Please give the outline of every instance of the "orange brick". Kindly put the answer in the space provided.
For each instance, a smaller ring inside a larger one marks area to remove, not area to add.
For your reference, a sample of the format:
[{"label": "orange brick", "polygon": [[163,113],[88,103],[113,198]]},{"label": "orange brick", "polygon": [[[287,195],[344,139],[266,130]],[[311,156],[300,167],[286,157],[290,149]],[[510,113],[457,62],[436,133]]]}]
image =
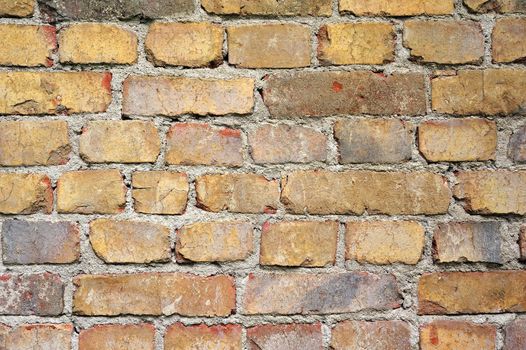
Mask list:
[{"label": "orange brick", "polygon": [[135,210],[140,213],[152,214],[175,215],[184,213],[187,205],[188,195],[189,189],[188,178],[186,174],[166,171],[140,171],[134,173],[132,177],[132,194],[134,201]]},{"label": "orange brick", "polygon": [[400,321],[345,321],[337,324],[332,330],[331,349],[338,350],[357,349],[386,350],[411,349],[411,331],[409,326],[406,322]]},{"label": "orange brick", "polygon": [[3,350],[7,350],[46,349],[67,350],[71,349],[71,339],[73,331],[73,324],[43,324],[23,324],[15,327],[11,327],[4,325],[0,325],[0,342]]},{"label": "orange brick", "polygon": [[0,65],[31,67],[42,66],[51,67],[53,64],[52,56],[57,47],[56,34],[55,27],[51,26],[19,25],[3,24],[0,27],[0,37],[2,37],[2,45],[0,48]]},{"label": "orange brick", "polygon": [[496,327],[493,325],[483,325],[462,321],[458,321],[438,320],[420,327],[420,349],[425,350],[446,350],[453,349],[476,350],[492,350],[496,349]]},{"label": "orange brick", "polygon": [[103,349],[120,350],[154,350],[155,346],[155,329],[153,325],[149,324],[127,324],[123,325],[117,324],[106,324],[104,325],[96,325],[90,328],[81,331],[79,337],[79,350],[99,350]]},{"label": "orange brick", "polygon": [[373,0],[361,1],[363,0],[341,0],[339,10],[344,13],[351,13],[358,16],[404,16],[427,15],[441,15],[452,14],[454,11],[454,0]]},{"label": "orange brick", "polygon": [[248,346],[248,350],[279,350],[298,349],[323,350],[323,336],[320,323],[314,324],[276,324],[260,325],[253,327],[247,329]]},{"label": "orange brick", "polygon": [[30,214],[39,212],[50,213],[52,209],[53,195],[50,179],[46,175],[38,174],[6,173],[0,173],[0,213],[5,214]]},{"label": "orange brick", "polygon": [[492,48],[493,58],[494,62],[502,62],[506,63],[513,62],[521,62],[526,60],[526,43],[524,39],[526,32],[526,18],[502,18],[497,20],[493,31]]},{"label": "orange brick", "polygon": [[177,323],[168,327],[164,340],[165,350],[186,350],[198,346],[203,349],[239,350],[242,349],[242,330],[241,326],[232,324],[209,326],[202,324],[198,325],[186,326],[181,323]]}]

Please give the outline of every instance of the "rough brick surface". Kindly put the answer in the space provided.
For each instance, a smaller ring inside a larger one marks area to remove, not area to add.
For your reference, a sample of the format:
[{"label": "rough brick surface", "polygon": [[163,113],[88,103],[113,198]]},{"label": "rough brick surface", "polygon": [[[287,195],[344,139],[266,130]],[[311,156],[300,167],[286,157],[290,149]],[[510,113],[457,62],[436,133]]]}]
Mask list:
[{"label": "rough brick surface", "polygon": [[0,50],[0,65],[29,67],[44,66],[49,67],[53,65],[53,61],[52,56],[57,47],[55,27],[50,26],[18,25],[6,24],[0,26],[0,36],[4,42]]},{"label": "rough brick surface", "polygon": [[81,331],[79,337],[79,350],[98,350],[102,349],[121,350],[154,350],[155,346],[155,329],[153,325],[149,324],[130,324],[126,325],[112,324],[106,325],[96,325],[90,328]]},{"label": "rough brick surface", "polygon": [[511,322],[506,326],[504,330],[505,334],[504,341],[504,350],[511,350],[523,348],[526,346],[526,321],[523,317],[515,320]]},{"label": "rough brick surface", "polygon": [[526,261],[526,225],[520,228],[519,237],[520,261]]},{"label": "rough brick surface", "polygon": [[73,331],[73,324],[43,324],[23,324],[19,326],[11,327],[4,325],[0,325],[0,344],[4,350],[70,350],[72,345],[71,338]]},{"label": "rough brick surface", "polygon": [[239,325],[228,324],[224,325],[207,326],[203,324],[191,326],[186,326],[181,323],[177,323],[168,327],[164,340],[164,350],[183,350],[195,348],[196,346],[205,349],[237,350],[242,348],[242,331]]},{"label": "rough brick surface", "polygon": [[438,320],[420,327],[420,349],[425,350],[443,350],[454,349],[477,350],[492,350],[496,348],[496,327],[492,325],[482,325],[461,321],[444,321]]},{"label": "rough brick surface", "polygon": [[271,16],[275,15],[286,16],[291,16],[295,15],[304,16],[330,16],[332,12],[332,4],[331,0],[286,0],[278,2],[270,0],[259,1],[243,0],[202,0],[202,6],[208,12],[214,14],[227,14],[248,15]]},{"label": "rough brick surface", "polygon": [[508,155],[514,162],[521,163],[526,163],[526,125],[516,130],[513,134],[510,139],[508,150]]},{"label": "rough brick surface", "polygon": [[33,14],[35,2],[35,0],[0,0],[0,16],[3,17],[5,16],[10,17],[27,17]]},{"label": "rough brick surface", "polygon": [[526,19],[522,18],[504,18],[497,21],[494,29],[492,38],[493,42],[492,48],[493,60],[496,62],[517,62],[526,60],[526,44],[523,39],[526,28]]},{"label": "rough brick surface", "polygon": [[392,0],[388,1],[380,0],[370,0],[366,1],[356,0],[340,0],[340,12],[349,13],[359,16],[373,16],[377,15],[398,16],[431,15],[442,15],[451,14],[454,10],[454,0]]},{"label": "rough brick surface", "polygon": [[317,323],[313,324],[295,324],[273,325],[261,325],[247,329],[248,350],[276,350],[299,349],[319,350],[323,349],[323,337],[321,329],[321,324]]},{"label": "rough brick surface", "polygon": [[489,1],[483,0],[464,0],[464,4],[473,12],[485,13],[489,12],[506,13],[526,13],[526,4],[521,0],[493,0]]},{"label": "rough brick surface", "polygon": [[40,174],[0,173],[0,214],[30,214],[38,212],[50,213],[52,209],[53,197],[50,180],[48,176]]},{"label": "rough brick surface", "polygon": [[134,201],[135,209],[138,213],[155,214],[164,214],[168,215],[181,214],[186,210],[189,188],[187,175],[182,173],[158,171],[144,172],[139,171],[134,173],[132,177],[132,193]]},{"label": "rough brick surface", "polygon": [[411,334],[409,326],[406,322],[400,321],[377,321],[373,322],[363,321],[346,321],[338,323],[332,330],[331,349],[336,350],[357,349],[378,350],[390,350],[407,349],[411,348]]}]

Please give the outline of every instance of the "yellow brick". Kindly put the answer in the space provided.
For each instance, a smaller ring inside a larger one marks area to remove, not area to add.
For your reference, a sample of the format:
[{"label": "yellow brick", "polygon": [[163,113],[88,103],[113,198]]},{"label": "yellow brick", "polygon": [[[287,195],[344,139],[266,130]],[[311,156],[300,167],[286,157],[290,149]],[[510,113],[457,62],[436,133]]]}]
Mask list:
[{"label": "yellow brick", "polygon": [[0,0],[0,17],[6,16],[15,17],[27,17],[32,15],[34,10],[35,0]]},{"label": "yellow brick", "polygon": [[278,1],[274,0],[203,0],[202,5],[205,10],[210,13],[219,14],[257,15],[266,16],[272,16],[276,15],[283,16],[330,16],[332,13],[332,0],[282,0]]},{"label": "yellow brick", "polygon": [[135,210],[140,213],[173,215],[184,213],[187,203],[189,188],[187,175],[182,173],[163,171],[142,171],[133,173],[132,183],[133,189],[132,193],[134,201]]},{"label": "yellow brick", "polygon": [[0,65],[32,67],[39,66],[45,66],[49,67],[53,65],[52,55],[57,47],[55,27],[49,26],[20,25],[5,24],[0,26],[0,36],[2,39],[2,44],[0,47]]},{"label": "yellow brick", "polygon": [[493,55],[493,60],[496,62],[502,62],[506,63],[513,62],[521,62],[526,60],[526,40],[524,40],[526,35],[526,18],[502,18],[497,20],[493,33],[493,41],[492,45]]},{"label": "yellow brick", "polygon": [[38,174],[2,173],[0,173],[0,213],[5,214],[30,214],[42,211],[49,214],[52,210],[53,196],[50,179],[46,175]]},{"label": "yellow brick", "polygon": [[454,0],[366,0],[340,0],[340,12],[348,12],[360,16],[380,15],[395,16],[433,15],[450,14],[454,12]]}]

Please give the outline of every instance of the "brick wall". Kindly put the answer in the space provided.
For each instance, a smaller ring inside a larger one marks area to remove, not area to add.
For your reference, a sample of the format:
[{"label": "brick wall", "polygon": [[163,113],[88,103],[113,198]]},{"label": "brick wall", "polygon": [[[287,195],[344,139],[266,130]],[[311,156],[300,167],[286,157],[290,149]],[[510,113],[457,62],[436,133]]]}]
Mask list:
[{"label": "brick wall", "polygon": [[0,281],[0,350],[177,350],[182,349],[261,350],[310,349],[359,350],[525,349],[526,341],[526,275],[526,131],[526,2],[522,0],[259,0],[90,0],[0,0],[0,215],[2,255]]}]

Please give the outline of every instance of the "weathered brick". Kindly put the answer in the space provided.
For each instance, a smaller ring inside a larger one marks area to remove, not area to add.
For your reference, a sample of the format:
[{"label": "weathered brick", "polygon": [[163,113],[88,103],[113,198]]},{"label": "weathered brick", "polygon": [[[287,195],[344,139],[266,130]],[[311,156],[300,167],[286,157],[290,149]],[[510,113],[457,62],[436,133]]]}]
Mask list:
[{"label": "weathered brick", "polygon": [[526,261],[526,225],[525,225],[520,228],[519,237],[520,259],[522,261]]},{"label": "weathered brick", "polygon": [[503,62],[507,63],[512,62],[522,62],[526,60],[526,42],[523,40],[526,33],[526,18],[501,18],[496,21],[492,36],[492,46],[493,62]]},{"label": "weathered brick", "polygon": [[0,325],[0,347],[4,350],[71,350],[71,338],[73,331],[73,324],[43,324],[23,324],[13,328],[5,325]]},{"label": "weathered brick", "polygon": [[391,0],[387,1],[383,0],[370,0],[366,1],[360,0],[340,0],[340,12],[347,13],[351,13],[358,16],[404,16],[427,15],[441,15],[452,14],[454,11],[454,0]]},{"label": "weathered brick", "polygon": [[331,0],[283,0],[278,2],[271,0],[256,1],[248,0],[202,0],[202,6],[207,12],[215,14],[259,15],[262,16],[330,16],[332,13],[332,4]]},{"label": "weathered brick", "polygon": [[177,239],[176,248],[178,259],[182,262],[188,261],[197,262],[218,262],[243,260],[249,257],[253,250],[253,228],[251,224],[246,222],[200,222],[183,226],[177,233]]},{"label": "weathered brick", "polygon": [[112,99],[111,92],[111,73],[84,72],[0,72],[0,89],[3,93],[4,98],[0,100],[0,115],[11,114],[31,115],[56,114],[93,113],[105,112]]},{"label": "weathered brick", "polygon": [[177,323],[168,327],[164,340],[164,350],[185,350],[194,348],[197,346],[201,349],[236,350],[242,349],[242,331],[241,326],[232,324],[208,326],[203,324],[198,325],[186,326],[181,323]]},{"label": "weathered brick", "polygon": [[421,123],[418,129],[418,136],[419,150],[428,161],[435,162],[447,161],[451,162],[470,161],[479,161],[494,160],[496,156],[497,140],[497,127],[494,121],[483,119],[449,119],[447,120],[438,120],[428,121]]},{"label": "weathered brick", "polygon": [[376,64],[380,65],[394,61],[395,56],[394,52],[395,48],[395,34],[393,24],[383,23],[337,23],[322,26],[318,34],[318,58],[323,65],[369,64]]},{"label": "weathered brick", "polygon": [[64,286],[59,275],[48,273],[37,274],[4,274],[0,275],[0,315],[27,315],[54,316],[62,314],[64,305],[63,298]]},{"label": "weathered brick", "polygon": [[418,288],[419,314],[468,314],[514,312],[526,312],[526,296],[523,289],[526,284],[526,271],[517,271],[509,270],[507,271],[477,272],[451,272],[424,274],[420,279]]},{"label": "weathered brick", "polygon": [[469,115],[479,114],[486,115],[497,115],[526,114],[526,69],[488,69],[486,70],[462,70],[451,76],[440,76],[432,79],[432,107],[436,112],[452,114]]},{"label": "weathered brick", "polygon": [[271,75],[267,79],[263,94],[264,101],[273,117],[315,117],[335,115],[361,114],[382,115],[423,115],[426,110],[424,77],[417,73],[394,74],[388,76],[366,71],[354,71],[352,72],[304,72],[277,74]]},{"label": "weathered brick", "polygon": [[508,150],[508,155],[514,162],[521,163],[526,163],[526,126],[523,126],[514,131],[514,132],[510,139]]},{"label": "weathered brick", "polygon": [[297,273],[277,274],[266,273],[249,275],[243,302],[243,309],[245,314],[275,314],[279,315],[298,314],[332,314],[354,312],[364,310],[385,310],[399,308],[401,300],[395,277],[387,274],[377,275],[365,272],[350,272],[346,273],[304,274]]},{"label": "weathered brick", "polygon": [[513,321],[505,326],[504,330],[505,334],[504,341],[504,345],[503,350],[509,350],[522,349],[526,347],[526,320],[523,318],[518,318]]},{"label": "weathered brick", "polygon": [[484,214],[513,214],[526,215],[526,172],[522,171],[512,171],[502,170],[492,171],[482,170],[480,171],[465,171],[457,172],[456,176],[458,183],[454,188],[454,196],[459,199],[466,210],[471,213]]},{"label": "weathered brick", "polygon": [[421,214],[432,214],[446,213],[449,207],[451,194],[446,179],[442,176],[428,172],[388,172],[356,171],[334,172],[316,171],[300,171],[291,173],[282,179],[282,190],[281,199],[290,213],[301,214],[362,214],[366,211],[370,214],[385,214],[389,215],[402,214],[414,215]]},{"label": "weathered brick", "polygon": [[140,171],[134,173],[132,177],[132,193],[135,211],[148,214],[160,214],[171,215],[184,213],[187,204],[189,188],[187,175],[182,173],[163,171]]},{"label": "weathered brick", "polygon": [[476,350],[492,350],[496,349],[496,327],[493,325],[484,325],[463,321],[438,320],[420,327],[420,349],[425,350],[446,350],[453,349]]},{"label": "weathered brick", "polygon": [[411,264],[416,264],[420,259],[424,248],[425,230],[421,223],[413,221],[366,221],[362,222],[348,222],[346,225],[346,259],[351,260],[355,260],[361,263],[384,264],[400,263]]},{"label": "weathered brick", "polygon": [[158,132],[153,122],[135,120],[117,121],[100,120],[88,122],[83,128],[80,138],[80,155],[87,163],[101,163],[105,162],[124,163],[128,163],[155,162],[160,152],[160,141]]},{"label": "weathered brick", "polygon": [[152,324],[112,324],[96,325],[90,328],[81,331],[79,337],[79,350],[99,350],[103,349],[114,350],[154,350],[155,346],[155,328]]},{"label": "weathered brick", "polygon": [[73,299],[73,310],[75,314],[88,316],[93,315],[106,316],[130,314],[135,315],[171,315],[176,314],[186,316],[229,316],[235,308],[235,290],[233,277],[225,275],[219,275],[207,277],[181,273],[138,273],[136,274],[110,275],[84,275],[78,276],[73,280],[76,287]]},{"label": "weathered brick", "polygon": [[366,321],[346,321],[338,323],[332,330],[331,349],[338,350],[357,350],[361,349],[374,350],[398,350],[411,348],[411,332],[409,326],[406,322],[394,320],[396,321],[376,321],[372,322]]},{"label": "weathered brick", "polygon": [[450,262],[477,262],[502,263],[501,252],[500,224],[497,222],[454,222],[452,223],[443,223],[438,225],[434,232],[434,257],[437,262],[445,263]]},{"label": "weathered brick", "polygon": [[320,322],[313,324],[272,324],[255,326],[247,329],[248,350],[279,350],[298,349],[319,350],[323,350],[323,336]]},{"label": "weathered brick", "polygon": [[40,174],[4,173],[0,173],[0,213],[5,214],[30,214],[38,212],[51,213],[53,201],[53,196],[50,179],[46,175]]},{"label": "weathered brick", "polygon": [[93,249],[98,256],[107,263],[141,263],[164,262],[168,261],[171,255],[170,246],[170,230],[168,227],[158,224],[146,222],[99,219],[90,223],[90,231],[89,238]]},{"label": "weathered brick", "polygon": [[258,24],[252,25],[231,26],[227,29],[228,37],[228,59],[230,64],[240,67],[251,68],[284,68],[305,67],[310,65],[311,57],[311,44],[310,31],[309,27],[303,25],[287,24]]},{"label": "weathered brick", "polygon": [[326,265],[333,265],[335,262],[339,226],[338,222],[329,221],[323,222],[304,222],[296,221],[294,222],[280,222],[272,223],[268,222],[263,225],[261,236],[260,265],[296,266],[317,267],[322,267]]},{"label": "weathered brick", "polygon": [[222,48],[223,44],[224,29],[219,25],[205,22],[199,23],[164,23],[158,22],[151,25],[145,40],[145,50],[148,58],[154,65],[159,66],[172,65],[190,67],[217,66],[221,64],[223,60]]},{"label": "weathered brick", "polygon": [[206,115],[244,114],[251,113],[254,105],[254,79],[240,78],[224,80],[161,76],[131,76],[124,81],[123,111],[124,115],[165,116],[176,116],[185,114]]},{"label": "weathered brick", "polygon": [[226,166],[239,166],[243,165],[243,144],[240,130],[228,128],[218,128],[212,127],[208,124],[186,123],[173,124],[167,135],[167,149],[165,158],[168,164],[183,165],[203,165]]},{"label": "weathered brick", "polygon": [[84,171],[65,172],[59,179],[57,185],[57,211],[61,213],[69,213],[92,214],[96,213],[105,214],[111,214],[123,212],[125,201],[126,188],[123,182],[123,178],[118,170],[86,170]]},{"label": "weathered brick", "polygon": [[64,121],[4,121],[0,123],[0,165],[5,166],[57,165],[66,164],[69,160],[69,156],[71,149],[69,142],[68,129],[68,124]]},{"label": "weathered brick", "polygon": [[75,262],[79,259],[80,253],[80,233],[77,225],[69,222],[35,222],[16,220],[6,220],[2,226],[2,242],[3,260],[5,264],[63,264]]},{"label": "weathered brick", "polygon": [[267,180],[264,176],[256,174],[212,174],[200,176],[196,179],[197,205],[207,211],[216,212],[226,211],[242,213],[275,213],[278,207],[279,199],[279,184],[278,180]]},{"label": "weathered brick", "polygon": [[32,15],[34,10],[35,0],[0,0],[0,17],[28,17]]},{"label": "weathered brick", "polygon": [[0,65],[17,66],[31,67],[42,66],[49,67],[53,65],[53,61],[52,56],[57,47],[55,27],[49,26],[23,25],[2,24],[0,27],[0,37],[2,37],[2,45],[0,48]]},{"label": "weathered brick", "polygon": [[268,124],[259,126],[257,129],[252,130],[248,135],[248,140],[252,157],[257,164],[302,163],[308,163],[317,161],[322,162],[326,160],[327,156],[327,138],[322,132],[307,127],[287,125],[283,124],[277,125],[271,125]]},{"label": "weathered brick", "polygon": [[464,0],[464,4],[468,7],[468,9],[474,12],[486,13],[486,12],[511,13],[526,13],[526,3],[522,0]]},{"label": "weathered brick", "polygon": [[59,39],[59,50],[60,62],[64,63],[83,64],[99,64],[103,63],[112,64],[134,64],[137,60],[137,52],[138,42],[136,34],[119,26],[97,23],[80,23],[71,25],[61,29]]},{"label": "weathered brick", "polygon": [[412,156],[413,130],[412,125],[403,121],[394,119],[365,119],[361,120],[341,120],[336,122],[334,126],[334,135],[338,143],[340,163],[346,164],[353,163],[398,163],[410,160]]}]

